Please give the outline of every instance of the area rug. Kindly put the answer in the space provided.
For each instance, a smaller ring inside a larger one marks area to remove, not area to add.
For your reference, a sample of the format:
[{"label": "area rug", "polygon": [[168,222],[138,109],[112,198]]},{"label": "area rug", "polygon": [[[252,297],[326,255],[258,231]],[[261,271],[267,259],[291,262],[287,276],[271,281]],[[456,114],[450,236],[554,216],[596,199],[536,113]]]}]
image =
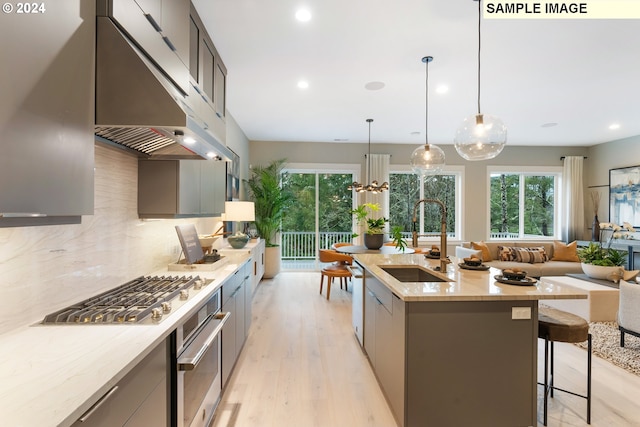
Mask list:
[{"label": "area rug", "polygon": [[[592,344],[593,354],[602,358],[630,372],[640,376],[640,338],[625,333],[625,347],[620,347],[620,333],[616,322],[590,322],[590,331],[592,335]],[[575,344],[585,349],[587,348],[587,342]]]}]

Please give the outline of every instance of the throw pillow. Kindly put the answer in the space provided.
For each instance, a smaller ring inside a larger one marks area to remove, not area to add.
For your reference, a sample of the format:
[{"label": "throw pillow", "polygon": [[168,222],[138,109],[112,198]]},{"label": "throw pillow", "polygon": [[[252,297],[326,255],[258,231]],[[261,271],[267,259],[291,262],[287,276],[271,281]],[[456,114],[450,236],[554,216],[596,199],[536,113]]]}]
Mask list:
[{"label": "throw pillow", "polygon": [[521,262],[517,260],[518,256],[518,248],[514,247],[502,246],[498,246],[498,252],[500,261],[512,261]]},{"label": "throw pillow", "polygon": [[527,247],[525,248],[518,248],[520,252],[520,250],[522,250],[527,251],[533,253],[532,257],[540,261],[534,261],[539,263],[541,262],[545,262],[549,260],[549,258],[544,247]]},{"label": "throw pillow", "polygon": [[531,263],[531,264],[538,263],[543,263],[547,260],[546,253],[543,248],[517,248],[517,255],[516,262]]},{"label": "throw pillow", "polygon": [[475,242],[471,242],[471,247],[476,250],[480,250],[482,254],[482,259],[484,262],[488,262],[493,260],[490,250],[487,245],[484,241],[482,241],[477,243]]},{"label": "throw pillow", "polygon": [[577,241],[574,241],[566,245],[564,242],[559,242],[553,241],[553,254],[552,261],[558,261],[581,262],[577,254]]}]

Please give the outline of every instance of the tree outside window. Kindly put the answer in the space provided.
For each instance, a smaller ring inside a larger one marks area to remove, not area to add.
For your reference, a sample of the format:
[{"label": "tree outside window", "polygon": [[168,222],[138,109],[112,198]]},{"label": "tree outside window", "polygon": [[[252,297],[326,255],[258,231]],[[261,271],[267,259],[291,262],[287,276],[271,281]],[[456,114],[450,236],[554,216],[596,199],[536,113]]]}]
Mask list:
[{"label": "tree outside window", "polygon": [[[460,178],[459,174],[446,174],[422,178],[412,173],[391,173],[390,178],[390,224],[394,226],[398,225],[402,227],[402,231],[409,235],[413,228],[412,220],[415,203],[421,199],[436,199],[442,201],[447,208],[447,233],[449,237],[456,238],[459,232],[456,226],[456,219],[460,217],[457,204]],[[434,204],[420,204],[417,212],[418,222],[418,234],[425,234],[434,233],[433,239],[440,232],[441,222],[441,216],[439,206]]]},{"label": "tree outside window", "polygon": [[490,238],[526,238],[555,237],[557,212],[556,191],[559,174],[528,173],[494,172],[490,174]]}]

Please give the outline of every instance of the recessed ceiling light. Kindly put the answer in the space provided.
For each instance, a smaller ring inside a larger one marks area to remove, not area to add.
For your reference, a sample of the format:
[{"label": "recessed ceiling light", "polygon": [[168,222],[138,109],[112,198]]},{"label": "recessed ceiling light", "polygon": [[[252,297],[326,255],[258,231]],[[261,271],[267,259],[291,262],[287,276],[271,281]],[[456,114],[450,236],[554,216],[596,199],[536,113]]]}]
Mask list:
[{"label": "recessed ceiling light", "polygon": [[368,90],[379,90],[385,87],[385,83],[383,82],[377,81],[373,81],[365,84],[365,88]]},{"label": "recessed ceiling light", "polygon": [[189,145],[191,145],[195,143],[196,141],[194,138],[190,137],[184,137],[183,142]]},{"label": "recessed ceiling light", "polygon": [[311,17],[311,12],[307,9],[300,9],[295,13],[295,17],[298,21],[302,22],[306,22],[310,21]]},{"label": "recessed ceiling light", "polygon": [[443,94],[448,92],[449,88],[447,85],[441,84],[442,85],[438,85],[435,90],[437,94]]},{"label": "recessed ceiling light", "polygon": [[297,83],[297,87],[300,89],[307,89],[309,87],[309,83],[306,81],[302,80]]},{"label": "recessed ceiling light", "polygon": [[541,125],[542,128],[549,128],[554,127],[558,125],[558,123],[554,122],[549,122]]},{"label": "recessed ceiling light", "polygon": [[610,131],[611,130],[616,130],[620,128],[620,124],[618,123],[614,123],[609,126]]}]

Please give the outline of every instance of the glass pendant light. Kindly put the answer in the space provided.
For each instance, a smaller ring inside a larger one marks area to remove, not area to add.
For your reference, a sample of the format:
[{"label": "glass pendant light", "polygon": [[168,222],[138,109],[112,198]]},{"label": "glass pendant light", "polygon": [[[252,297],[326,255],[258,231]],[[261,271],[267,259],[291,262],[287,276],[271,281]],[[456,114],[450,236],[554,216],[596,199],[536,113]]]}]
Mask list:
[{"label": "glass pendant light", "polygon": [[[389,190],[389,184],[385,181],[383,184],[379,185],[377,180],[373,180],[370,184],[365,185],[354,181],[354,182],[347,187],[348,190],[354,190],[359,193],[365,192],[366,191],[375,194],[381,193],[386,190]],[[367,158],[368,162],[367,171],[367,177],[368,179],[371,169],[371,124],[373,121],[373,119],[366,119],[369,125],[368,155]]]},{"label": "glass pendant light", "polygon": [[428,135],[428,73],[429,63],[433,61],[433,56],[427,56],[422,58],[422,62],[426,64],[426,88],[425,129],[425,145],[422,145],[415,149],[411,155],[410,162],[411,167],[414,173],[422,175],[437,175],[441,173],[445,164],[445,155],[442,149],[433,144],[429,144]]},{"label": "glass pendant light", "polygon": [[473,0],[478,2],[478,76],[477,105],[478,113],[466,118],[457,130],[454,142],[455,147],[459,155],[465,159],[471,161],[492,159],[500,153],[506,144],[507,136],[507,129],[502,120],[497,117],[490,115],[482,114],[480,106],[480,77],[481,33],[480,29],[481,23],[481,0]]}]

